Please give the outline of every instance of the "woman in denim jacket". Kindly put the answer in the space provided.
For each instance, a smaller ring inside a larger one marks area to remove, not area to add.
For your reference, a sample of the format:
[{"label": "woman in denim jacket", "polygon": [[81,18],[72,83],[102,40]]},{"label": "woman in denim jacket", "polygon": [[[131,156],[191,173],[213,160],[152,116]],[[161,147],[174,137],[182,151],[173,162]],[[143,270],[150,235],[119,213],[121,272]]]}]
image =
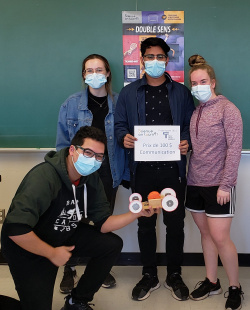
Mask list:
[{"label": "woman in denim jacket", "polygon": [[[125,150],[119,146],[114,134],[114,113],[118,95],[111,90],[111,73],[110,66],[106,58],[97,54],[91,54],[83,60],[82,67],[82,73],[83,81],[89,86],[81,92],[76,93],[70,96],[61,106],[58,119],[56,145],[57,151],[65,147],[70,146],[70,143],[76,132],[83,126],[93,126],[98,128],[105,132],[107,139],[107,145],[104,162],[98,172],[103,183],[106,195],[110,203],[110,206],[113,212],[116,194],[118,187],[121,183],[128,187],[129,175],[129,170],[126,164],[126,157]],[[63,279],[60,285],[60,291],[63,293],[69,293],[76,283],[78,278],[74,267],[66,266]],[[103,287],[110,288],[116,284],[114,277],[110,274],[103,284]]]}]

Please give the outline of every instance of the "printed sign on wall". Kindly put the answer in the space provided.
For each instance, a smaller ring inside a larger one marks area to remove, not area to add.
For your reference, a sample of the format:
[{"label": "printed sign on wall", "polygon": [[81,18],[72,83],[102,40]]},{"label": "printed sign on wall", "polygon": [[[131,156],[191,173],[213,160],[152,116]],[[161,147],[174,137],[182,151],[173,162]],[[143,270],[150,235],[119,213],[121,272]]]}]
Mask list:
[{"label": "printed sign on wall", "polygon": [[123,54],[124,76],[124,85],[128,84],[142,77],[144,73],[144,68],[140,60],[140,43],[147,38],[152,36],[161,38],[169,45],[170,49],[168,54],[169,58],[169,62],[167,66],[166,71],[171,75],[172,79],[180,83],[184,83],[184,11],[122,11],[123,35]]}]

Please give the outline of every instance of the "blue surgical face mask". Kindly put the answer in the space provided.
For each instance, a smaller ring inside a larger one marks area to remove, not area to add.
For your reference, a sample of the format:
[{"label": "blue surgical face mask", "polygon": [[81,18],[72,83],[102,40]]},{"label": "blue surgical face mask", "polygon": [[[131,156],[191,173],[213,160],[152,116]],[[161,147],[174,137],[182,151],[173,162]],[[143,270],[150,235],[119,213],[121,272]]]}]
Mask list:
[{"label": "blue surgical face mask", "polygon": [[102,162],[96,160],[95,157],[96,156],[90,157],[86,157],[82,154],[80,154],[76,151],[79,155],[79,156],[76,162],[73,161],[73,157],[72,156],[72,161],[76,170],[80,175],[85,176],[89,175],[93,173],[99,169],[102,163]]},{"label": "blue surgical face mask", "polygon": [[148,75],[154,78],[158,78],[162,76],[164,74],[166,67],[166,63],[163,61],[159,61],[156,59],[152,60],[154,61],[145,61],[145,70]]},{"label": "blue surgical face mask", "polygon": [[91,87],[95,89],[98,89],[102,87],[107,81],[107,79],[105,75],[103,74],[91,73],[93,74],[89,74],[86,76],[85,83],[87,84]]},{"label": "blue surgical face mask", "polygon": [[198,86],[193,86],[191,90],[191,94],[198,100],[202,103],[203,103],[207,102],[212,95],[211,89],[210,85],[196,85]]}]

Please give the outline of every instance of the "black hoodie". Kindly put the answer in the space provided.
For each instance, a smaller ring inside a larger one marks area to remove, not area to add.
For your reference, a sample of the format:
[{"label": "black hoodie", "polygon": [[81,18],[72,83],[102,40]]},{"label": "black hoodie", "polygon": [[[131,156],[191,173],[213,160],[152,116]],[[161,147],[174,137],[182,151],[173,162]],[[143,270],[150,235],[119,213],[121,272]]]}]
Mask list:
[{"label": "black hoodie", "polygon": [[[85,177],[81,177],[79,185],[75,189],[75,194],[67,171],[66,160],[69,148],[64,148],[58,152],[50,151],[45,157],[45,162],[41,163],[30,170],[21,183],[14,197],[4,223],[2,231],[2,237],[25,234],[31,231],[35,232],[39,238],[53,246],[60,246],[73,234],[80,221],[80,216],[91,221],[100,229],[101,226],[111,214],[109,204],[106,197],[102,183],[97,172]],[[88,203],[83,203],[85,199]]]}]

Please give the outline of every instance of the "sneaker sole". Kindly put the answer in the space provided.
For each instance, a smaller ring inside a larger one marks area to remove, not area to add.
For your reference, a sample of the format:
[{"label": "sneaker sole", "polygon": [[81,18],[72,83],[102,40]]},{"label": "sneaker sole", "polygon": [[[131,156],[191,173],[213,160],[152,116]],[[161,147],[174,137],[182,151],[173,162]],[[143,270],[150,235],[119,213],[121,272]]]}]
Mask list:
[{"label": "sneaker sole", "polygon": [[186,296],[188,297],[182,299],[180,298],[176,295],[175,294],[173,288],[169,286],[168,285],[165,281],[164,283],[164,287],[171,291],[171,294],[173,298],[179,301],[184,301],[189,299],[189,296]]},{"label": "sneaker sole", "polygon": [[102,287],[107,289],[112,288],[116,286],[116,283],[109,285],[107,285],[103,283],[102,286]]},{"label": "sneaker sole", "polygon": [[133,300],[142,301],[146,299],[150,296],[151,292],[152,292],[160,287],[160,283],[158,283],[155,287],[151,288],[145,296],[141,298],[133,298],[133,295],[132,298]]},{"label": "sneaker sole", "polygon": [[205,299],[210,296],[214,295],[218,295],[222,293],[223,289],[222,291],[222,288],[219,289],[215,291],[210,291],[212,292],[208,293],[205,295],[198,298],[194,298],[191,294],[189,295],[190,299],[194,300],[195,301],[199,301]]},{"label": "sneaker sole", "polygon": [[71,290],[65,290],[59,289],[60,293],[65,294],[70,294],[71,292]]}]

